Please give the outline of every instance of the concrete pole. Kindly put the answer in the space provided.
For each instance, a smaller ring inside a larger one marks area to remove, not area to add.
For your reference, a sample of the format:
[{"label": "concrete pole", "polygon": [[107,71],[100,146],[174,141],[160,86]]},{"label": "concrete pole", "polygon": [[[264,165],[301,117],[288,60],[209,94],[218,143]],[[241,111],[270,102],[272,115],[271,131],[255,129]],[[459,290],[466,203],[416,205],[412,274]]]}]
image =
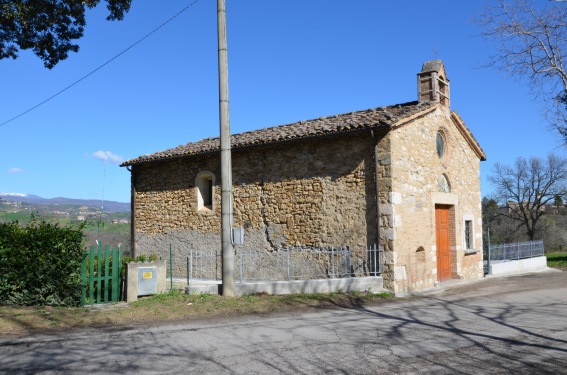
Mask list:
[{"label": "concrete pole", "polygon": [[490,232],[490,228],[491,220],[488,221],[487,230],[488,249],[487,268],[487,274],[491,275],[491,249]]},{"label": "concrete pole", "polygon": [[221,165],[221,230],[222,252],[222,295],[230,297],[235,295],[234,266],[234,253],[232,241],[232,204],[231,200],[232,192],[231,154],[229,108],[228,71],[227,45],[226,28],[226,11],[225,0],[217,0],[218,48],[219,90],[220,133]]}]

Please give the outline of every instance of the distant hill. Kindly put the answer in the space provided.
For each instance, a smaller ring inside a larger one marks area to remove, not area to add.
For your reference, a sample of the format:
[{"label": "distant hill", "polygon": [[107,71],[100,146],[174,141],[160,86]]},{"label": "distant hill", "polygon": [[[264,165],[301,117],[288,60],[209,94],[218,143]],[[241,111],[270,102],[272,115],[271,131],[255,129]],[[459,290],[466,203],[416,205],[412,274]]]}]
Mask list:
[{"label": "distant hill", "polygon": [[7,201],[21,202],[39,205],[72,205],[93,207],[99,210],[103,205],[103,211],[108,212],[129,212],[131,208],[130,203],[126,203],[113,201],[104,201],[92,199],[75,199],[59,197],[46,199],[32,194],[10,193],[4,193],[0,192],[0,199]]}]

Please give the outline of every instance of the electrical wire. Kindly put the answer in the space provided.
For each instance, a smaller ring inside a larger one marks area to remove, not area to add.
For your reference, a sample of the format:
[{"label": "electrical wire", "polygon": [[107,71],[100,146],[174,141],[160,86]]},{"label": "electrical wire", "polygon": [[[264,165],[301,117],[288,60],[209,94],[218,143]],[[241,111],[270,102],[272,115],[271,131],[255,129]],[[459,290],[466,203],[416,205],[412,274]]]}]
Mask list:
[{"label": "electrical wire", "polygon": [[0,124],[0,127],[5,125],[21,117],[53,99],[71,88],[78,84],[98,71],[118,58],[143,41],[162,28],[197,3],[200,0],[194,0],[194,1],[174,15],[154,29],[122,51],[84,76],[64,88],[41,102],[28,109],[16,116]]}]

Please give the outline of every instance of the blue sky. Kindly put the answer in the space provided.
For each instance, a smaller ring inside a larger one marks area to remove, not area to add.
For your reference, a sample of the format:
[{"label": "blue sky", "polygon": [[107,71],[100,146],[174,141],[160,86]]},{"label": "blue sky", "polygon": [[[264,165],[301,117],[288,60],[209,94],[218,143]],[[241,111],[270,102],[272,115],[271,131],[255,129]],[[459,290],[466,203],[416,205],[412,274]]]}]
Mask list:
[{"label": "blue sky", "polygon": [[[492,189],[485,179],[495,162],[510,163],[518,156],[544,156],[550,151],[565,153],[543,118],[541,105],[533,99],[524,83],[482,67],[496,51],[479,36],[480,30],[472,21],[483,9],[483,1],[439,0],[433,3],[419,0],[397,1],[361,0],[227,0],[228,48],[231,132],[235,133],[341,113],[416,100],[416,76],[424,61],[443,59],[451,85],[451,107],[460,114],[487,154],[488,160],[482,163],[482,194],[489,194]],[[199,0],[170,23],[98,71],[34,110],[0,127],[0,192],[35,194],[45,198],[60,197],[112,200],[126,202],[130,201],[130,173],[117,165],[123,160],[158,151],[219,134],[216,17],[216,0]],[[104,5],[89,12],[84,38],[79,41],[80,51],[48,71],[31,52],[23,51],[18,60],[1,60],[0,123],[7,121],[50,97],[83,77],[122,51],[194,1],[134,0],[130,11],[122,22],[108,22]]]}]

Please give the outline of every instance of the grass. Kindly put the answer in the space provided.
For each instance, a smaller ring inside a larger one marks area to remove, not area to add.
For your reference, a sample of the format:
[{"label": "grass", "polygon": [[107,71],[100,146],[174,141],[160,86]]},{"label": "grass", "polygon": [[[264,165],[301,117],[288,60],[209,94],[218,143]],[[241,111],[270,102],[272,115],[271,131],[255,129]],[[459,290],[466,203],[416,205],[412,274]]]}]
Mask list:
[{"label": "grass", "polygon": [[170,292],[144,298],[129,304],[104,305],[97,307],[66,308],[60,307],[10,307],[0,306],[0,337],[38,333],[67,331],[71,329],[81,329],[120,326],[144,326],[193,320],[241,316],[253,314],[269,314],[285,312],[294,312],[316,308],[332,308],[336,307],[353,308],[382,303],[393,300],[394,296],[390,293],[354,292],[349,294],[339,290],[333,293],[297,294],[276,296],[265,294],[255,294],[232,298],[209,294],[184,294],[180,291],[175,290]]},{"label": "grass", "polygon": [[565,271],[567,271],[567,252],[559,252],[555,253],[547,253],[545,254],[547,258],[547,263],[548,267],[556,268]]}]

